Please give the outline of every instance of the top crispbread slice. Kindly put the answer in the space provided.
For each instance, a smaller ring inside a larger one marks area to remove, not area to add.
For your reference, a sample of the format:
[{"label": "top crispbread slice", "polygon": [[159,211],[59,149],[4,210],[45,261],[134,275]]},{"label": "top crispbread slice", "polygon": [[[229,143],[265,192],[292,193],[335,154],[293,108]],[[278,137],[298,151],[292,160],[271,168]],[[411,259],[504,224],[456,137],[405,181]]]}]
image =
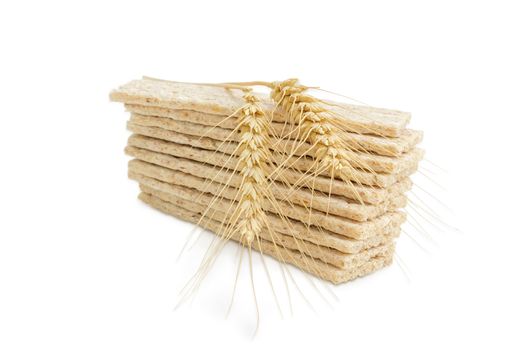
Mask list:
[{"label": "top crispbread slice", "polygon": [[[238,111],[244,104],[243,91],[215,86],[145,79],[132,81],[111,92],[110,97],[112,101],[149,106],[163,107],[173,109],[183,109],[221,115],[230,115]],[[349,131],[366,134],[373,134],[388,137],[399,137],[410,120],[410,114],[405,112],[369,107],[350,105],[342,103],[331,103],[328,107],[341,122],[339,126]],[[269,113],[274,111],[274,105],[266,96],[261,96],[263,108]],[[273,117],[276,121],[285,122],[288,118],[277,111]]]}]

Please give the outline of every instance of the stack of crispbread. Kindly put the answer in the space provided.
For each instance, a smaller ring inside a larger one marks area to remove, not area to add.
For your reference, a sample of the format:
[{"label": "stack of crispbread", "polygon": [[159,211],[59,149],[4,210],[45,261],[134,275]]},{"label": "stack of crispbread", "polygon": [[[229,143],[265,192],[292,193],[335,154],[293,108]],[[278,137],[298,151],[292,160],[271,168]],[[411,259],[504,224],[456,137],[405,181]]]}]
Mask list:
[{"label": "stack of crispbread", "polygon": [[[392,263],[396,238],[406,217],[402,210],[408,202],[405,194],[412,186],[409,176],[417,170],[418,162],[423,158],[423,151],[415,146],[422,140],[422,132],[406,129],[411,114],[397,111],[337,103],[330,107],[340,119],[337,125],[346,131],[342,136],[352,153],[355,182],[352,186],[327,172],[310,179],[301,175],[311,170],[315,150],[308,143],[293,148],[293,129],[284,113],[279,112],[268,98],[262,97],[263,107],[272,118],[271,125],[276,135],[291,135],[271,143],[273,164],[288,163],[272,186],[272,193],[281,205],[279,211],[269,201],[262,204],[275,233],[271,234],[263,229],[259,248],[265,253],[334,283],[348,281],[375,271]],[[220,87],[143,79],[129,82],[111,93],[111,100],[124,103],[131,116],[127,128],[133,133],[129,138],[125,153],[134,158],[129,163],[129,177],[140,184],[140,199],[151,206],[181,219],[199,224],[209,230],[218,232],[236,197],[236,191],[242,179],[236,169],[235,150],[239,135],[232,131],[237,127],[235,114],[244,104],[241,91]],[[279,215],[284,215],[289,219],[286,225]],[[289,155],[291,149],[296,149],[293,155]]]}]

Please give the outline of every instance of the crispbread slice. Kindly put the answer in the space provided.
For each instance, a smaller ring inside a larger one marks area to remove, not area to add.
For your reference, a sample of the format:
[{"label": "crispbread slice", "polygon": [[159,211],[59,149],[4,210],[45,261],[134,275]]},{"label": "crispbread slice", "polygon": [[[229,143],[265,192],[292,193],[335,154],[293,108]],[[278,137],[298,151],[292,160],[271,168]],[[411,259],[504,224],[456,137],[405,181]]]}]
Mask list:
[{"label": "crispbread slice", "polygon": [[[190,142],[192,146],[231,154],[235,152],[240,137],[239,133],[235,133],[230,129],[222,128],[218,126],[210,126],[184,121],[177,121],[167,118],[148,116],[133,113],[128,124],[128,129],[135,133],[160,139],[170,141],[181,139],[180,134],[184,134]],[[347,151],[347,158],[352,166],[358,169],[371,172],[388,173],[399,173],[415,166],[422,159],[424,154],[423,150],[416,148],[396,158],[355,151]],[[278,152],[273,154],[285,159],[293,149],[296,156],[306,156],[315,157],[316,150],[308,143],[299,144],[291,139],[280,139],[276,137],[270,137],[270,148]],[[279,163],[279,159],[275,159],[274,163]],[[233,142],[223,142],[227,140]]]},{"label": "crispbread slice", "polygon": [[[271,187],[271,191],[275,199],[293,204],[307,209],[311,208],[326,214],[336,215],[358,221],[365,221],[380,216],[386,212],[405,207],[407,202],[405,195],[399,194],[378,205],[362,204],[348,201],[343,197],[335,195],[330,196],[300,188],[296,189],[292,189],[278,182],[274,182]],[[218,169],[203,164],[195,163],[195,167],[198,168],[198,172],[180,171],[174,170],[159,164],[149,163],[143,159],[134,159],[129,162],[129,170],[134,171],[146,176],[152,177],[158,180],[171,183],[180,182],[184,179],[191,180],[186,175],[196,176],[204,181],[213,181],[214,187],[210,184],[207,188],[215,188],[218,190],[225,184],[233,189],[229,192],[233,194],[243,181],[242,177],[239,173],[228,171],[229,170],[219,172]],[[176,163],[180,163],[179,159]]]},{"label": "crispbread slice", "polygon": [[[173,109],[184,109],[222,115],[231,115],[244,105],[243,92],[235,89],[226,89],[222,87],[146,79],[132,81],[111,92],[110,97],[112,101],[134,104],[163,107]],[[371,134],[376,134],[381,136],[398,137],[410,120],[410,113],[364,106],[349,105],[342,103],[331,103],[327,107],[334,113],[334,117],[340,120],[343,127],[348,130],[356,133]],[[274,104],[265,96],[261,95],[262,106],[268,114],[274,112]],[[277,110],[273,117],[275,121],[284,122],[288,119]]]},{"label": "crispbread slice", "polygon": [[[253,248],[273,257],[282,262],[293,264],[305,271],[336,284],[352,280],[359,277],[369,274],[385,266],[391,264],[393,258],[394,244],[391,244],[383,253],[370,258],[370,259],[361,265],[351,268],[345,269],[341,269],[317,259],[306,257],[298,251],[284,248],[277,244],[261,239],[259,244],[254,244]],[[139,199],[151,206],[165,213],[186,221],[197,223],[201,215],[172,204],[149,194],[141,193]],[[203,227],[212,231],[217,232],[222,228],[220,222],[213,220],[207,220],[202,222]]]},{"label": "crispbread slice", "polygon": [[[400,220],[395,220],[383,228],[383,230],[376,235],[363,240],[358,240],[340,235],[332,232],[314,227],[309,227],[303,223],[292,219],[284,220],[270,212],[266,212],[266,216],[271,227],[275,231],[290,237],[300,237],[300,239],[311,243],[315,245],[327,247],[339,252],[349,254],[354,254],[389,242],[400,235]],[[223,216],[228,213],[236,202],[222,198],[216,198],[210,194],[200,192],[194,189],[183,186],[173,185],[170,188],[170,192],[165,192],[159,191],[145,185],[140,185],[142,191],[147,192],[170,202],[170,195],[204,207],[210,207],[209,211],[210,215],[215,215],[215,212],[221,212]],[[223,217],[218,221],[222,221]]]},{"label": "crispbread slice", "polygon": [[[340,268],[344,269],[348,269],[354,266],[362,264],[374,256],[385,253],[394,238],[383,235],[384,241],[382,244],[362,250],[353,254],[344,253],[318,244],[314,244],[295,233],[289,234],[283,234],[270,226],[265,227],[261,230],[260,237],[266,240],[280,245],[285,248],[299,251],[307,257],[315,258]],[[211,210],[205,205],[199,204],[194,201],[195,197],[200,196],[198,192],[193,194],[193,198],[183,198],[173,194],[162,192],[146,186],[140,185],[141,191],[178,206],[194,213],[200,214],[202,218],[199,223],[204,225],[207,220],[215,220],[227,226],[231,217],[227,213],[232,204],[230,201],[222,201],[214,202]],[[220,232],[224,236],[225,232]],[[236,240],[240,240],[237,235]]]},{"label": "crispbread slice", "polygon": [[[141,148],[178,157],[185,158],[213,165],[230,169],[235,169],[238,161],[236,156],[199,148],[135,134],[128,139],[128,145]],[[383,174],[371,173],[356,169],[350,172],[355,184],[363,185],[376,186],[384,188],[391,186],[400,180],[405,178],[417,171],[417,163],[397,174]],[[295,170],[301,173],[307,173],[311,174],[312,166],[311,160],[305,158],[291,157],[286,161],[291,166],[282,170]],[[320,173],[330,179],[330,171]],[[352,190],[354,186],[347,184]]]},{"label": "crispbread slice", "polygon": [[[335,195],[329,196],[315,191],[313,192],[303,188],[293,189],[278,182],[274,182],[269,189],[275,198],[280,201],[284,201],[307,209],[311,208],[326,214],[330,214],[339,216],[362,222],[374,218],[383,214],[388,211],[395,210],[406,206],[407,200],[405,195],[401,194],[388,199],[379,205],[361,204],[357,202],[350,202],[346,198]],[[199,178],[205,181],[213,181],[207,188],[215,188],[218,192],[223,185],[227,185],[233,189],[228,192],[233,194],[242,183],[243,179],[239,173],[226,170],[220,172],[216,169],[212,167],[197,163],[193,164],[200,169],[194,173],[187,171],[178,172],[172,169],[135,159],[129,162],[129,170],[166,182],[173,183],[178,183],[188,178],[183,174],[188,174]]]},{"label": "crispbread slice", "polygon": [[[159,118],[158,120],[152,121],[148,121],[144,120],[136,123],[146,126],[155,126],[175,131],[179,131],[173,123],[173,121],[186,122],[231,130],[236,128],[237,124],[237,118],[188,110],[177,110],[151,106],[125,104],[126,108],[130,113]],[[389,157],[399,157],[413,149],[416,145],[422,141],[423,132],[409,129],[403,129],[397,138],[390,138],[371,135],[362,135],[354,133],[346,133],[342,135],[348,146],[355,150],[365,153],[372,153]],[[292,138],[297,136],[297,132],[294,133],[290,124],[280,123],[273,120],[271,126],[276,135],[285,135],[290,134]],[[379,158],[378,161],[387,162],[387,159]],[[166,119],[172,122],[170,124]]]},{"label": "crispbread slice", "polygon": [[[315,183],[313,179],[308,179],[302,185],[310,189],[315,185],[315,190],[322,192],[345,197],[355,201],[360,199],[365,203],[377,205],[384,202],[389,198],[397,196],[410,190],[412,184],[411,180],[407,177],[387,188],[377,188],[359,185],[350,186],[342,181],[337,179],[331,179],[320,176],[315,179]],[[217,171],[217,168],[209,165],[184,158],[179,158],[166,154],[151,151],[133,146],[128,146],[126,149],[126,154],[146,162],[159,165],[171,169],[196,174],[200,173],[204,169],[211,167]],[[302,174],[291,171],[285,171],[282,175],[287,183],[297,183],[300,179]]]},{"label": "crispbread slice", "polygon": [[[334,232],[341,235],[357,239],[365,239],[378,234],[389,224],[393,222],[402,222],[406,219],[403,212],[388,212],[369,221],[361,222],[338,216],[332,215],[329,216],[325,213],[284,202],[280,202],[278,208],[268,200],[263,200],[261,204],[263,209],[279,216],[284,216],[302,222],[311,226],[317,227]],[[172,179],[173,183],[169,183],[141,174],[136,171],[130,170],[128,173],[129,178],[137,181],[147,186],[157,190],[169,193],[176,190],[173,186],[183,186],[195,189],[200,192],[208,193],[232,200],[236,200],[237,190],[214,182],[210,182],[198,177],[179,172]]]}]

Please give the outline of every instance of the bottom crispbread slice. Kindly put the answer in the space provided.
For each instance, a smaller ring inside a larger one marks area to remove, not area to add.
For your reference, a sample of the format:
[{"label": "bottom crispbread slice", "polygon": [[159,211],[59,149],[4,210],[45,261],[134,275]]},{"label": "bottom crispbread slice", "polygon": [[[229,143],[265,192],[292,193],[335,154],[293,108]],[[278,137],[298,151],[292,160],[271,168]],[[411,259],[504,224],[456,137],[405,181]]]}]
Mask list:
[{"label": "bottom crispbread slice", "polygon": [[[287,249],[295,250],[299,251],[307,257],[312,257],[340,268],[347,269],[357,265],[361,265],[372,257],[386,252],[394,239],[394,235],[384,235],[381,244],[357,252],[353,254],[344,253],[331,248],[316,244],[302,238],[300,234],[291,231],[287,234],[280,233],[270,225],[262,230],[260,237],[268,241],[277,243]],[[199,224],[204,224],[208,221],[211,220],[226,224],[230,222],[231,217],[222,210],[227,209],[231,206],[224,206],[214,205],[211,210],[208,210],[208,206],[196,203],[190,199],[185,199],[176,195],[159,191],[141,184],[140,188],[142,192],[152,195],[164,201],[198,214],[203,218]]]},{"label": "bottom crispbread slice", "polygon": [[[355,279],[371,273],[392,263],[394,250],[394,244],[392,244],[382,253],[372,257],[367,261],[359,265],[346,269],[341,269],[314,258],[308,257],[295,250],[287,249],[277,244],[261,239],[259,244],[254,244],[253,248],[273,257],[279,261],[292,264],[303,270],[335,284],[337,284]],[[146,193],[141,193],[139,197],[142,201],[159,210],[183,220],[195,223],[199,221],[201,215],[187,210],[183,208]],[[207,220],[200,223],[203,227],[215,232],[220,230],[221,226],[220,222],[213,220]]]}]

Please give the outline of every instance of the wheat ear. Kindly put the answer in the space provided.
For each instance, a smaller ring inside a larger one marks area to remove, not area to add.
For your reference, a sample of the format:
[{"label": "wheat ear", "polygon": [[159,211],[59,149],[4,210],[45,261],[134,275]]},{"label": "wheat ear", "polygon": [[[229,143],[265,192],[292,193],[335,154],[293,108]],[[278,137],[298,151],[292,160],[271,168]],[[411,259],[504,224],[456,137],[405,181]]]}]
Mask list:
[{"label": "wheat ear", "polygon": [[264,113],[258,105],[258,100],[253,94],[248,92],[243,96],[247,103],[241,110],[240,124],[241,138],[239,146],[239,169],[243,180],[239,188],[239,204],[232,216],[239,219],[236,230],[240,235],[244,244],[250,247],[255,239],[259,237],[262,228],[266,220],[264,211],[261,204],[265,197],[265,193],[268,186],[266,170],[266,160],[269,159],[269,140],[268,133],[269,123]]},{"label": "wheat ear", "polygon": [[[269,133],[270,129],[269,120],[259,105],[259,99],[249,92],[245,92],[244,98],[247,103],[237,111],[237,126],[234,131],[239,133],[240,140],[233,154],[237,155],[237,161],[232,173],[240,173],[241,181],[236,195],[228,211],[232,213],[222,223],[223,227],[217,234],[218,240],[214,240],[206,253],[200,268],[183,290],[184,295],[181,302],[195,292],[212,265],[225,243],[233,237],[238,235],[242,246],[247,248],[250,257],[253,246],[260,250],[260,237],[262,228],[266,228],[270,233],[272,243],[276,246],[273,230],[262,205],[265,199],[270,201],[275,208],[280,208],[269,187],[270,183],[268,176],[271,167],[269,163],[270,155],[269,146],[270,142]],[[306,247],[306,253],[301,251],[302,258],[308,263],[308,259],[312,256]],[[214,203],[211,203],[199,221],[204,220],[207,212],[212,209]],[[287,218],[279,211],[278,215],[284,223],[289,225]],[[298,245],[303,241],[293,233],[292,236]],[[218,200],[221,196],[222,190],[212,201]],[[274,291],[274,297],[280,311],[279,303]],[[279,262],[285,261],[284,257],[278,257]],[[271,279],[267,271],[267,276],[272,286]],[[251,280],[254,274],[250,268]],[[228,180],[224,188],[229,186]],[[254,289],[254,300],[256,298]]]},{"label": "wheat ear", "polygon": [[[297,79],[289,79],[284,81],[272,84],[271,97],[277,105],[285,111],[292,121],[299,128],[300,137],[299,144],[309,141],[315,151],[315,157],[318,169],[314,170],[316,174],[327,170],[332,174],[332,178],[336,175],[353,187],[352,182],[356,182],[356,178],[353,174],[355,170],[350,161],[352,152],[340,137],[338,128],[333,124],[333,113],[326,108],[322,101],[304,92],[310,88],[299,84]],[[357,198],[363,203],[358,192],[354,189]]]},{"label": "wheat ear", "polygon": [[[270,127],[269,120],[259,105],[259,99],[250,92],[246,92],[244,96],[246,103],[240,112],[239,128],[241,136],[238,149],[239,155],[237,170],[239,168],[243,180],[239,188],[239,203],[232,215],[232,219],[237,226],[233,231],[239,233],[242,244],[248,247],[250,270],[250,275],[256,308],[257,303],[253,281],[253,273],[251,265],[251,252],[252,244],[256,243],[260,244],[260,235],[263,227],[270,229],[270,234],[273,236],[266,213],[262,207],[263,200],[268,199],[278,206],[269,189],[268,171],[268,161],[270,157],[269,145],[270,141],[269,135]],[[275,240],[272,236],[272,242],[276,244]],[[280,217],[286,222],[285,217]]]},{"label": "wheat ear", "polygon": [[[246,246],[248,250],[250,269],[250,275],[255,303],[257,311],[257,328],[259,321],[259,314],[253,279],[253,274],[251,256],[252,245],[259,241],[261,232],[268,222],[265,212],[262,207],[263,200],[268,196],[267,166],[266,162],[269,157],[269,138],[268,134],[269,124],[266,116],[259,105],[259,100],[248,90],[244,95],[245,105],[237,111],[238,117],[238,125],[236,129],[241,136],[237,149],[234,153],[238,155],[237,165],[234,170],[239,172],[242,178],[235,201],[232,201],[231,214],[226,222],[223,221],[223,228],[217,233],[219,241],[214,240],[208,250],[198,271],[184,289],[186,293],[181,302],[195,292],[227,241],[235,235],[239,235],[242,248]],[[221,198],[219,193],[214,200]],[[204,212],[201,221],[205,217]],[[234,287],[232,302],[235,291]]]},{"label": "wheat ear", "polygon": [[[364,204],[359,193],[354,187],[354,183],[361,183],[355,174],[355,168],[351,163],[358,164],[358,168],[375,173],[372,169],[353,157],[356,149],[348,145],[341,136],[342,131],[338,124],[337,115],[328,109],[329,104],[306,93],[310,87],[299,84],[297,79],[290,79],[279,82],[269,82],[259,81],[235,83],[227,83],[223,85],[229,88],[234,87],[241,89],[257,85],[271,88],[271,98],[276,103],[276,107],[284,110],[290,119],[290,123],[297,126],[286,136],[290,137],[296,130],[295,148],[289,153],[294,155],[301,145],[309,142],[312,146],[297,158],[301,158],[311,151],[315,151],[315,162],[309,172],[304,174],[305,178],[313,176],[314,179],[323,172],[329,172],[332,179],[336,176],[348,183],[360,203]],[[279,178],[280,169],[291,166],[288,158],[270,174],[270,178]],[[283,135],[278,136],[283,139],[287,137]],[[304,182],[301,178],[299,183]]]}]

